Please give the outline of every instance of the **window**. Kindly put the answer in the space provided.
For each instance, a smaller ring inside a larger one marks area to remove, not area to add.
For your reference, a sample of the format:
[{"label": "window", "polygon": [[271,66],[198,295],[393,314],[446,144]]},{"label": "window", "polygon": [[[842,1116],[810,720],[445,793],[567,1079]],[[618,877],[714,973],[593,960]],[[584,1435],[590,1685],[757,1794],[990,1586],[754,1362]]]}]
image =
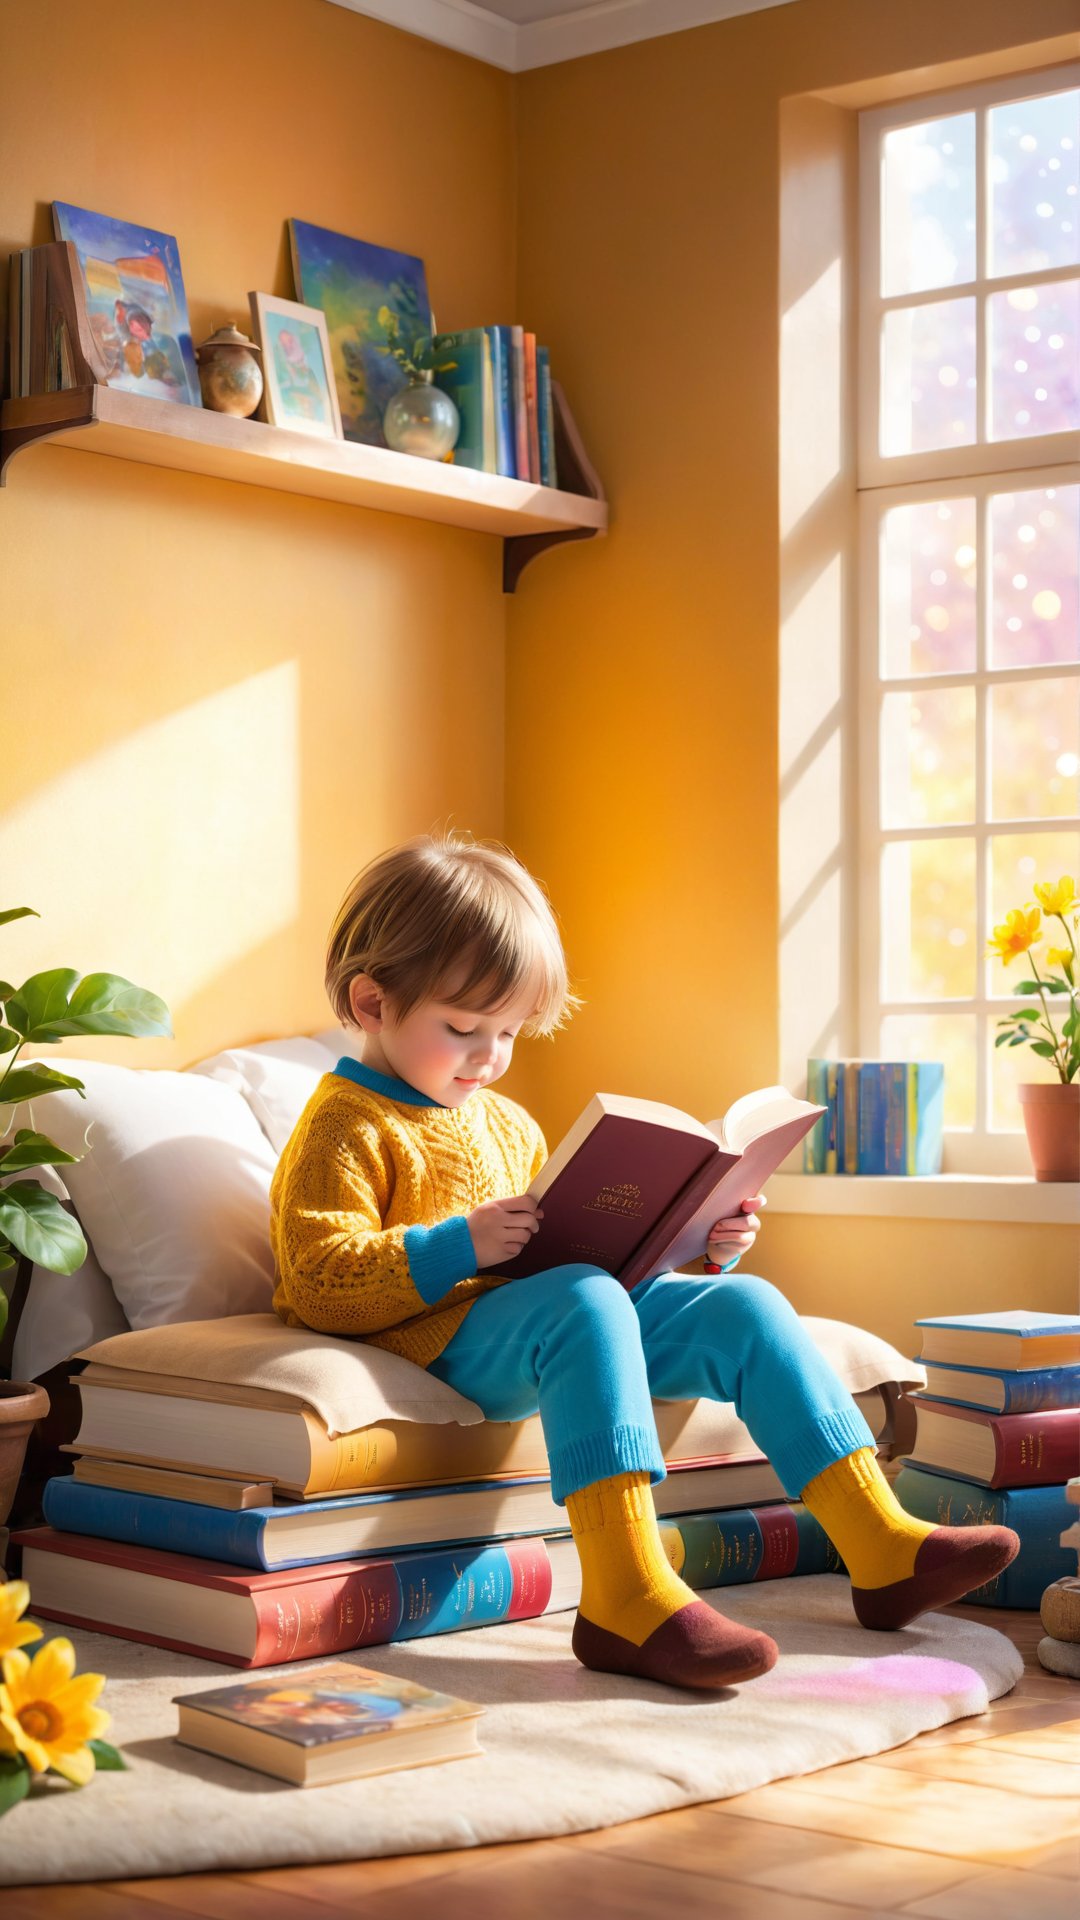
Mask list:
[{"label": "window", "polygon": [[863,1053],[943,1059],[946,1067],[946,1171],[1025,1171],[1014,1085],[1049,1071],[1027,1048],[995,1050],[995,1020],[1013,1004],[1021,967],[986,958],[987,937],[1009,908],[1031,901],[1033,882],[1080,871],[1080,69],[1071,67],[862,114],[860,130],[861,261],[858,462],[860,537],[860,1046]]}]

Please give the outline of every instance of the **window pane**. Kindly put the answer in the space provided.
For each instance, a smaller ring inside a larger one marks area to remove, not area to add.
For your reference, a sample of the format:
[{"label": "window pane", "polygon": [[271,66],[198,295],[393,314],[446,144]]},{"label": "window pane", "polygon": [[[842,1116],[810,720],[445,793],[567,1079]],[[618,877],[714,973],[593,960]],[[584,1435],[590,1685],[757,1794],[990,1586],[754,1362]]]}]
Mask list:
[{"label": "window pane", "polygon": [[1080,486],[1067,486],[995,495],[991,501],[991,528],[993,600],[991,627],[991,662],[994,667],[1072,662],[1080,658],[1080,601],[1077,582],[1080,575]]},{"label": "window pane", "polygon": [[1001,819],[1035,819],[1080,813],[1080,678],[1035,680],[996,687],[990,690],[990,756],[993,818]]},{"label": "window pane", "polygon": [[[988,938],[993,926],[1004,923],[1009,910],[1035,905],[1034,883],[1055,882],[1065,875],[1080,876],[1080,835],[1075,831],[1033,831],[993,836],[990,843],[990,924],[986,930]],[[988,990],[995,996],[1012,994],[1018,981],[1026,977],[1023,955],[1007,964],[994,955],[988,959]],[[1041,948],[1065,945],[1064,929],[1059,920],[1042,921],[1041,928],[1049,927],[1048,942],[1042,935],[1034,950],[1037,964]]]},{"label": "window pane", "polygon": [[896,310],[885,314],[883,326],[881,445],[884,455],[897,455],[972,442],[975,437],[975,303],[973,297]]},{"label": "window pane", "polygon": [[882,293],[891,295],[972,281],[975,277],[975,115],[971,113],[890,131],[883,141]]},{"label": "window pane", "polygon": [[975,846],[972,840],[952,838],[890,844],[884,850],[882,868],[882,915],[884,999],[891,1000],[972,996],[976,985],[975,946]]},{"label": "window pane", "polygon": [[1080,210],[1077,191],[1080,178],[1080,89],[999,106],[990,110],[991,230],[991,270],[994,275],[1017,274],[1080,261]]},{"label": "window pane", "polygon": [[975,808],[975,689],[963,687],[886,694],[882,708],[881,748],[883,824],[887,827],[967,822],[973,820]]},{"label": "window pane", "polygon": [[975,665],[975,580],[976,558],[975,505],[972,499],[954,499],[893,508],[886,513],[883,525],[880,605],[883,637],[883,672],[886,677],[973,669]]},{"label": "window pane", "polygon": [[887,1059],[941,1060],[944,1066],[944,1124],[947,1129],[972,1129],[975,1122],[975,1022],[971,1016],[949,1015],[891,1016],[882,1019],[880,1057]]},{"label": "window pane", "polygon": [[1080,279],[992,294],[989,301],[990,433],[994,440],[1070,430],[1080,425]]}]

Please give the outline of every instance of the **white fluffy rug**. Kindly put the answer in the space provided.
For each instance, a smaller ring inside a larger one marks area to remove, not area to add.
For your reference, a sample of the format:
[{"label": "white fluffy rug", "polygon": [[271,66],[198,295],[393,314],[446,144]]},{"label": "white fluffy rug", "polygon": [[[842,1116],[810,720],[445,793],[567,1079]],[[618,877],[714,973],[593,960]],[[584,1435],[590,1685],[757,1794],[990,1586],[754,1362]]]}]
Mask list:
[{"label": "white fluffy rug", "polygon": [[900,1745],[922,1731],[983,1710],[1021,1676],[1022,1660],[1008,1639],[988,1626],[931,1613],[898,1635],[866,1632],[854,1621],[846,1578],[816,1575],[720,1590],[706,1596],[726,1613],[773,1633],[782,1655],[772,1673],[721,1696],[697,1697],[656,1685],[586,1672],[570,1652],[571,1613],[361,1651],[356,1660],[485,1704],[481,1758],[304,1791],[176,1744],[173,1695],[240,1678],[236,1670],[105,1636],[73,1631],[80,1668],[110,1675],[102,1702],[115,1716],[108,1737],[124,1748],[130,1772],[101,1774],[84,1791],[33,1795],[5,1816],[0,1834],[0,1884],[84,1880],[342,1860],[453,1848],[583,1831],[730,1794]]}]

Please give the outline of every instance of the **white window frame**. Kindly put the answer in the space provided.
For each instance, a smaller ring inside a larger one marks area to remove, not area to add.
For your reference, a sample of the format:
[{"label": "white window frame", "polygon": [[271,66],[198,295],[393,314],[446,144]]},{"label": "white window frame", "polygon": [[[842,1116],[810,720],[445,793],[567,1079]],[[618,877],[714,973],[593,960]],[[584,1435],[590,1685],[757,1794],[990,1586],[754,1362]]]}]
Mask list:
[{"label": "white window frame", "polygon": [[[997,685],[1041,678],[1074,679],[1080,695],[1080,663],[992,668],[989,663],[989,499],[996,492],[1080,483],[1080,431],[996,441],[989,440],[988,293],[1067,279],[1080,269],[1060,268],[998,278],[988,275],[989,108],[1080,86],[1080,62],[896,103],[860,115],[859,205],[860,263],[857,470],[859,517],[858,779],[859,933],[859,1050],[871,1056],[878,1048],[881,1021],[886,1014],[973,1014],[976,1038],[976,1116],[973,1130],[946,1132],[944,1172],[1006,1175],[1028,1171],[1029,1161],[1021,1130],[1005,1132],[990,1127],[989,1083],[991,1022],[1022,999],[990,992],[989,963],[977,956],[975,993],[967,999],[886,1001],[883,993],[880,879],[883,850],[890,842],[955,837],[976,842],[976,928],[988,927],[990,842],[998,834],[1080,831],[1080,815],[1016,822],[993,819],[990,812],[990,692]],[[977,504],[976,664],[972,673],[883,676],[879,599],[880,546],[885,512],[898,505],[973,496]],[[970,282],[908,295],[881,295],[882,139],[895,128],[972,111],[976,112],[976,278]],[[880,453],[882,318],[890,310],[967,296],[976,299],[976,440],[971,445],[889,456]],[[961,685],[975,688],[975,821],[949,826],[882,826],[880,747],[882,708],[885,693]]]}]

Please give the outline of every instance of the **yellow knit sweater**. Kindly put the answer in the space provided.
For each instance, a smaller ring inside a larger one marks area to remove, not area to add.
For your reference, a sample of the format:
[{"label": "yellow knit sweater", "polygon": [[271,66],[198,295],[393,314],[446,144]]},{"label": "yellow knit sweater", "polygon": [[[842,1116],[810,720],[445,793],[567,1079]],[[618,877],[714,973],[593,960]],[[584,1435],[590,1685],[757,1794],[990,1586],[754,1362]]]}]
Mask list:
[{"label": "yellow knit sweater", "polygon": [[303,1112],[278,1164],[271,1187],[271,1237],[277,1272],[273,1306],[286,1324],[365,1340],[426,1366],[445,1348],[477,1295],[506,1282],[473,1272],[475,1257],[464,1216],[485,1201],[522,1194],[547,1156],[542,1130],[519,1105],[490,1089],[479,1089],[459,1108],[440,1107],[395,1081],[347,1063],[368,1085],[346,1077],[340,1070],[323,1076]]}]

